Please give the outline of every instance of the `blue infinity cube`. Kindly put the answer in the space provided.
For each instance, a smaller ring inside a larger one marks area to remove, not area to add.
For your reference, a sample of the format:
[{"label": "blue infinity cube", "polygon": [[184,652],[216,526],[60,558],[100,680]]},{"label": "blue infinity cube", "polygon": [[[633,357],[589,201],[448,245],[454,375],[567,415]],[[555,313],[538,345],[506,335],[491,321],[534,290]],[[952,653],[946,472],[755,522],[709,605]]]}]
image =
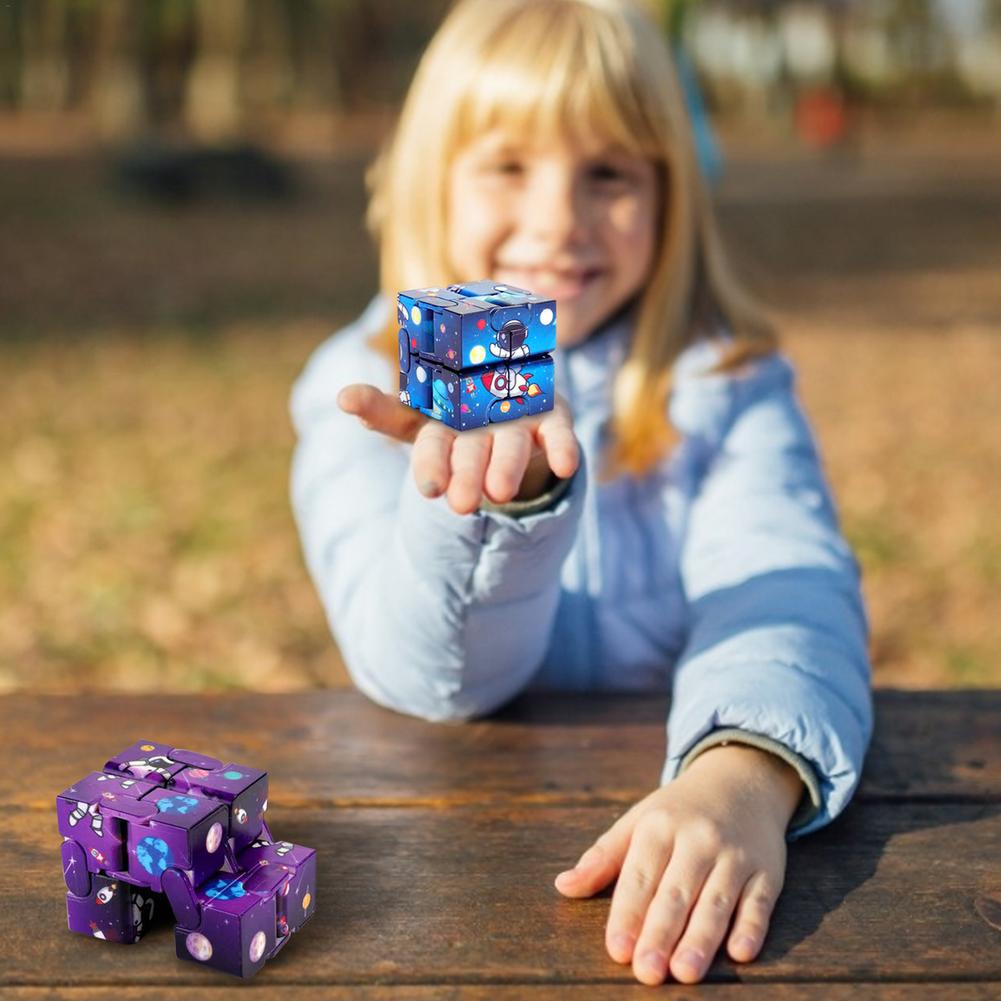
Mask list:
[{"label": "blue infinity cube", "polygon": [[399,292],[397,299],[399,329],[400,401],[460,431],[552,410],[554,405],[554,362],[551,354],[556,348],[556,300],[539,297],[526,290],[488,280],[439,288],[424,288]]}]

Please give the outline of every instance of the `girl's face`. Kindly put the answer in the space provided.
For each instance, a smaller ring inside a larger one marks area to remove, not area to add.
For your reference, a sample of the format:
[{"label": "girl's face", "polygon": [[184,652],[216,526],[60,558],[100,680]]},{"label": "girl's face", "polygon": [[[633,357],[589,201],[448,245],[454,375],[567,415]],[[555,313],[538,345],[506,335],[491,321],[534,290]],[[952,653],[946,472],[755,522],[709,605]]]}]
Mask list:
[{"label": "girl's face", "polygon": [[651,160],[598,144],[583,146],[553,140],[513,145],[494,131],[472,142],[453,159],[448,180],[448,254],[461,282],[490,278],[557,300],[557,343],[564,347],[580,343],[642,287],[653,263],[660,196],[657,171]]}]

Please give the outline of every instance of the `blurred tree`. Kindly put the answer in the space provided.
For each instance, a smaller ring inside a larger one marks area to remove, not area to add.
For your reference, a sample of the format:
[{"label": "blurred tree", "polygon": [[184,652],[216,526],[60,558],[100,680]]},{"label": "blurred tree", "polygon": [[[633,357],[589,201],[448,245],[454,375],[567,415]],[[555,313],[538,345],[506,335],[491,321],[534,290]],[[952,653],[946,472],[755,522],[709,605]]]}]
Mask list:
[{"label": "blurred tree", "polygon": [[92,82],[89,101],[97,131],[104,139],[117,140],[143,132],[148,124],[147,107],[138,56],[139,30],[142,8],[130,0],[102,0],[94,6],[95,26]]},{"label": "blurred tree", "polygon": [[283,0],[255,0],[249,13],[245,56],[240,65],[240,99],[250,120],[278,112],[291,103],[295,81],[295,76],[292,64],[292,49],[289,13],[291,6]]},{"label": "blurred tree", "polygon": [[[455,0],[424,0],[419,4],[402,4],[397,0],[0,0],[0,105],[32,112],[84,110],[100,135],[119,140],[147,130],[181,130],[203,142],[228,142],[248,134],[269,135],[277,120],[298,111],[327,112],[337,119],[374,109],[377,113],[397,107],[425,45]],[[1001,104],[1001,2],[997,0],[641,0],[676,48],[681,71],[697,81],[714,111],[785,117],[803,89],[829,87],[853,106],[866,102],[910,107],[935,101]]]},{"label": "blurred tree", "polygon": [[48,111],[63,110],[68,94],[68,68],[65,51],[67,38],[67,17],[63,0],[37,0],[23,10],[21,19],[20,104],[26,110]]},{"label": "blurred tree", "polygon": [[240,96],[240,60],[245,38],[248,14],[246,0],[199,0],[194,7],[197,44],[196,55],[187,80],[183,117],[189,131],[197,139],[212,143],[231,141],[240,134],[242,123]]},{"label": "blurred tree", "polygon": [[196,0],[146,0],[143,4],[142,37],[142,63],[145,76],[148,111],[151,119],[157,128],[169,127],[179,121],[183,112],[188,74],[195,55],[196,40],[193,10]]},{"label": "blurred tree", "polygon": [[349,0],[309,0],[309,2],[292,5],[287,11],[293,28],[290,34],[293,50],[293,64],[295,68],[294,92],[296,105],[300,107],[329,109],[336,117],[344,114],[346,94],[349,87],[345,62],[338,49],[338,40],[345,34],[343,27],[353,5]]}]

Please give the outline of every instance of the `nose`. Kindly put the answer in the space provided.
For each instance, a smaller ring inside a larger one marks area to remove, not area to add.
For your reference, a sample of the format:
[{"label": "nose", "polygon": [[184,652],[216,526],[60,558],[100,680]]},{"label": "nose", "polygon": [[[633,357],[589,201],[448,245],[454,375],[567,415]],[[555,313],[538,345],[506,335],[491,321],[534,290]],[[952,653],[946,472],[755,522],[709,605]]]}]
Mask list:
[{"label": "nose", "polygon": [[523,227],[546,245],[557,247],[573,243],[582,239],[586,234],[589,222],[585,197],[574,171],[560,166],[551,166],[534,172],[523,206]]}]

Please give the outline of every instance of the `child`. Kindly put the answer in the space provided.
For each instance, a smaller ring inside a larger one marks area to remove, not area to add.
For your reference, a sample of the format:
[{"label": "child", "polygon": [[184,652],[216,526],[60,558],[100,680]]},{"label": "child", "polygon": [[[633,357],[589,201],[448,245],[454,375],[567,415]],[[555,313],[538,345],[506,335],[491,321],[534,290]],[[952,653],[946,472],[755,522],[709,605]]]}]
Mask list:
[{"label": "child", "polygon": [[[643,10],[623,0],[460,0],[429,45],[404,104],[398,126],[371,173],[370,226],[381,246],[381,289],[359,320],[320,346],[294,388],[291,407],[299,438],[292,469],[292,498],[306,558],[349,672],[358,689],[383,706],[438,722],[489,713],[526,688],[665,690],[672,683],[667,755],[659,787],[625,813],[555,885],[567,897],[589,896],[617,878],[604,946],[643,983],[701,980],[735,917],[727,951],[736,962],[755,958],[785,877],[786,843],[826,825],[844,809],[858,782],[872,727],[866,620],[857,561],[843,538],[810,428],[795,394],[794,373],[769,326],[727,270],[667,46]],[[460,433],[399,403],[395,292],[488,277],[557,299],[556,401],[552,412]]]}]

